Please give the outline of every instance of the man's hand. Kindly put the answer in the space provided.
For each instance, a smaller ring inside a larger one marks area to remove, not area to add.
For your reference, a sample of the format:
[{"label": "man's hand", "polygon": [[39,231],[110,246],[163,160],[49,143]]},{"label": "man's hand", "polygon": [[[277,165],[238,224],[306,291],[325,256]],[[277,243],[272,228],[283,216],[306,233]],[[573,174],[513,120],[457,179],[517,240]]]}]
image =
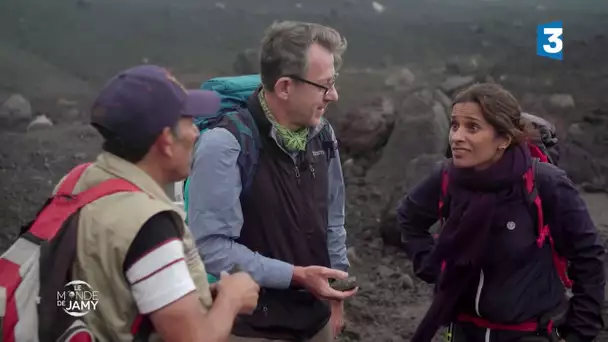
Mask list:
[{"label": "man's hand", "polygon": [[339,291],[330,287],[329,282],[330,279],[346,279],[349,273],[320,266],[314,266],[302,267],[296,266],[293,273],[292,282],[293,282],[304,287],[320,299],[341,301],[355,294],[358,290],[358,288],[347,291]]},{"label": "man's hand", "polygon": [[341,334],[343,330],[345,325],[344,318],[344,310],[343,301],[330,301],[331,311],[330,323],[332,329],[333,337],[336,338]]},{"label": "man's hand", "polygon": [[260,288],[258,284],[252,279],[250,275],[244,272],[238,272],[231,275],[226,272],[222,272],[219,280],[216,286],[217,297],[226,297],[238,307],[238,312],[242,314],[251,314],[257,306]]}]

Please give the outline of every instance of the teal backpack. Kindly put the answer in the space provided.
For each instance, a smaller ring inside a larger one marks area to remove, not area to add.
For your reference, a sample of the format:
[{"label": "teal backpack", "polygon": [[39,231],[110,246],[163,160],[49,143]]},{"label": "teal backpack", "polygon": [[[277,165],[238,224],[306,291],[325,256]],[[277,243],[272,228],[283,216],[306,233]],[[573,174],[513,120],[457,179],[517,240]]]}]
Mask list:
[{"label": "teal backpack", "polygon": [[[241,195],[249,190],[256,170],[259,153],[259,133],[256,125],[247,108],[247,100],[261,84],[261,79],[259,75],[245,75],[241,76],[218,77],[210,79],[201,85],[201,89],[214,91],[219,94],[221,100],[219,111],[213,115],[196,118],[195,123],[201,133],[216,127],[223,127],[233,134],[242,148],[237,160],[240,171],[243,188]],[[184,211],[188,213],[188,191],[189,177],[183,183],[183,195]],[[207,277],[210,284],[216,282],[217,278],[208,273]]]},{"label": "teal backpack", "polygon": [[[260,75],[245,75],[243,76],[221,77],[212,78],[201,85],[201,89],[215,91],[221,97],[220,109],[215,115],[196,118],[195,123],[201,133],[216,127],[223,127],[232,133],[240,144],[241,150],[238,161],[244,193],[251,185],[257,164],[259,140],[259,133],[252,117],[246,109],[248,99],[261,84]],[[185,213],[188,213],[188,177],[184,182],[183,192]]]}]

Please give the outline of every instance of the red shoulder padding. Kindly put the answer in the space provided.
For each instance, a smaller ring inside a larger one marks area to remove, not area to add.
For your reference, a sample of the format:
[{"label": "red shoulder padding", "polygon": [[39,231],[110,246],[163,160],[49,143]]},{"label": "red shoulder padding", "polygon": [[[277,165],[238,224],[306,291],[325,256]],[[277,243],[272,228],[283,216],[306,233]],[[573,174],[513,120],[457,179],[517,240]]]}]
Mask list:
[{"label": "red shoulder padding", "polygon": [[66,176],[63,182],[59,186],[58,191],[57,189],[57,194],[72,194],[73,191],[77,183],[84,172],[92,163],[83,163],[73,168]]},{"label": "red shoulder padding", "polygon": [[532,201],[536,209],[538,221],[537,223],[538,229],[537,245],[540,249],[548,238],[551,247],[554,264],[556,271],[562,282],[566,288],[571,288],[573,284],[572,280],[568,278],[567,271],[568,264],[567,260],[559,255],[555,247],[553,239],[551,235],[550,227],[544,223],[544,217],[541,198],[536,188],[535,181],[535,168],[533,165],[524,175],[524,181],[528,196],[533,196]]},{"label": "red shoulder padding", "polygon": [[548,157],[545,155],[539,147],[532,143],[528,142],[527,144],[532,158],[537,158],[542,162],[548,163],[549,161]]},{"label": "red shoulder padding", "polygon": [[123,179],[116,178],[105,181],[77,194],[71,194],[81,175],[90,164],[90,163],[79,165],[68,174],[60,186],[56,194],[48,205],[44,208],[36,219],[29,231],[33,235],[41,239],[46,240],[52,239],[57,233],[65,221],[73,214],[86,205],[102,197],[119,192],[129,192],[140,191],[140,189],[133,184]]}]

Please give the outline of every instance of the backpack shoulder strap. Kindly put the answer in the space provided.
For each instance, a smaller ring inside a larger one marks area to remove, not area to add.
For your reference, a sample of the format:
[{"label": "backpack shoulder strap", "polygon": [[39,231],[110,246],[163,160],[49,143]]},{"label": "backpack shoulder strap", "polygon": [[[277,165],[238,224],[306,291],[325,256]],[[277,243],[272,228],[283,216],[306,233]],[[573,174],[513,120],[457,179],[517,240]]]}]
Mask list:
[{"label": "backpack shoulder strap", "polygon": [[536,179],[538,174],[538,163],[541,161],[537,158],[532,158],[531,167],[526,172],[523,177],[524,183],[525,196],[533,218],[537,219],[537,224],[536,224],[538,231],[537,243],[540,248],[544,244],[545,240],[549,234],[548,227],[545,226],[544,221],[544,216],[542,207],[542,203],[536,183]]},{"label": "backpack shoulder strap", "polygon": [[327,120],[319,133],[319,138],[321,139],[321,143],[322,147],[326,154],[328,161],[336,157],[336,151],[338,148],[337,144],[337,140],[334,138],[334,134],[332,134],[332,130],[328,121]]},{"label": "backpack shoulder strap", "polygon": [[72,193],[77,183],[81,177],[84,172],[92,163],[83,163],[73,168],[67,175],[64,180],[59,187],[57,191],[57,195],[66,195]]},{"label": "backpack shoulder strap", "polygon": [[81,166],[74,169],[74,173],[70,172],[60,187],[57,193],[46,207],[41,211],[40,215],[33,223],[31,227],[25,234],[29,235],[42,240],[48,240],[53,238],[61,227],[63,222],[73,214],[86,205],[102,197],[110,195],[119,192],[131,191],[130,192],[140,191],[140,189],[130,182],[117,178],[104,181],[99,184],[77,194],[72,194],[69,190],[73,190],[74,186],[79,179],[75,177],[80,176],[86,167]]},{"label": "backpack shoulder strap", "polygon": [[447,204],[449,200],[448,187],[449,183],[449,179],[448,172],[451,159],[446,159],[442,164],[440,178],[441,176],[440,190],[438,206],[438,217],[440,222],[440,226],[442,226],[446,218],[447,208],[446,204]]},{"label": "backpack shoulder strap", "polygon": [[557,251],[551,233],[549,225],[545,224],[543,205],[538,186],[536,181],[538,178],[538,165],[541,161],[537,158],[533,158],[531,167],[524,175],[524,180],[527,202],[532,213],[532,217],[537,219],[537,230],[538,228],[537,244],[539,248],[543,247],[546,240],[548,240],[552,251],[552,256],[554,263],[555,269],[563,284],[567,288],[571,288],[573,283],[567,273],[567,260],[560,256]]},{"label": "backpack shoulder strap", "polygon": [[241,195],[248,193],[254,178],[257,168],[260,151],[263,146],[257,125],[249,111],[245,108],[240,108],[236,111],[225,114],[226,120],[220,125],[233,134],[239,143],[241,150],[238,157],[237,162],[240,171],[242,188]]}]

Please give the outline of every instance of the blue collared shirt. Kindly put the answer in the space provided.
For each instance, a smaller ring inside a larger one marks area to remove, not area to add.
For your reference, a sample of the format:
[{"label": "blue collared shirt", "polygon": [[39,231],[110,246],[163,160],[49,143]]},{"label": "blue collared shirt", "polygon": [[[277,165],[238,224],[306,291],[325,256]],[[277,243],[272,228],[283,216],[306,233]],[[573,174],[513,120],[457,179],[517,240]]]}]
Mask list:
[{"label": "blue collared shirt", "polygon": [[[242,187],[237,160],[240,150],[240,145],[234,136],[225,128],[215,128],[202,133],[197,145],[189,182],[188,216],[189,226],[196,240],[197,247],[208,272],[217,276],[222,271],[228,271],[238,264],[242,267],[263,287],[281,289],[288,288],[291,282],[294,266],[283,261],[263,256],[236,242],[243,224],[243,215],[239,199]],[[346,271],[350,265],[347,257],[345,220],[345,187],[338,150],[335,157],[330,160],[328,174],[328,194],[329,204],[328,213],[327,244],[332,268]],[[276,142],[276,131],[273,126],[270,134]],[[332,137],[335,141],[335,134],[331,128]]]}]

